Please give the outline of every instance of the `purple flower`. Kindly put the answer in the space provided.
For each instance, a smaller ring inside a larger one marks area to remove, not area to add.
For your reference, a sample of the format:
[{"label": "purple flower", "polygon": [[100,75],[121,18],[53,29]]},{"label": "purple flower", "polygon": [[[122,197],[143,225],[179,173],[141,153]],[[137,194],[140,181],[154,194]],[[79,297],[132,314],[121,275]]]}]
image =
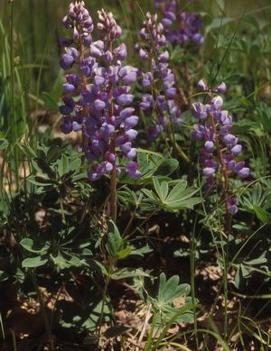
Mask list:
[{"label": "purple flower", "polygon": [[219,93],[224,94],[227,90],[227,85],[223,82],[217,86],[216,91]]},{"label": "purple flower", "polygon": [[126,169],[129,176],[135,179],[139,178],[140,177],[140,173],[138,169],[138,164],[136,162],[132,161],[130,162],[128,162]]},{"label": "purple flower", "polygon": [[213,98],[211,102],[213,106],[216,110],[221,109],[221,108],[223,105],[223,100],[221,96],[217,96]]},{"label": "purple flower", "polygon": [[122,61],[124,61],[126,59],[127,55],[127,49],[125,44],[123,43],[121,44],[115,49],[114,50],[114,54],[116,58]]},{"label": "purple flower", "polygon": [[214,168],[210,167],[205,167],[204,169],[203,167],[203,172],[204,176],[208,176],[206,177],[212,176],[214,175],[216,170]]},{"label": "purple flower", "polygon": [[231,147],[231,151],[234,156],[235,156],[239,155],[242,151],[242,145],[238,144],[236,144],[232,149]]},{"label": "purple flower", "polygon": [[238,141],[238,138],[236,137],[232,134],[227,134],[223,136],[223,140],[224,142],[227,146],[236,145]]},{"label": "purple flower", "polygon": [[208,115],[207,112],[206,106],[201,103],[193,103],[192,106],[192,113],[195,117],[201,119],[199,120],[203,120],[206,119]]},{"label": "purple flower", "polygon": [[94,104],[95,110],[100,111],[104,109],[106,105],[105,102],[99,99],[96,99],[94,102]]},{"label": "purple flower", "polygon": [[214,149],[214,145],[213,141],[209,141],[209,140],[205,142],[204,146],[206,151],[208,152],[212,152]]},{"label": "purple flower", "polygon": [[237,203],[237,199],[233,197],[228,197],[226,201],[227,208],[229,212],[231,215],[235,215],[238,211]]},{"label": "purple flower", "polygon": [[73,93],[75,90],[76,89],[74,85],[68,83],[64,83],[66,84],[63,84],[63,92],[68,94],[69,93]]},{"label": "purple flower", "polygon": [[139,120],[138,116],[131,116],[127,118],[126,117],[125,124],[126,129],[130,129],[136,126],[137,125]]},{"label": "purple flower", "polygon": [[134,98],[132,94],[122,94],[117,97],[117,103],[122,106],[126,106],[130,105],[133,101],[133,97]]},{"label": "purple flower", "polygon": [[200,90],[204,91],[208,91],[209,87],[208,89],[208,86],[202,78],[198,83],[197,85]]},{"label": "purple flower", "polygon": [[241,168],[238,172],[239,173],[237,173],[240,178],[247,178],[250,174],[250,169],[246,167]]},{"label": "purple flower", "polygon": [[75,60],[73,56],[69,54],[66,53],[65,55],[64,53],[60,61],[60,66],[65,70],[69,69],[74,64]]}]

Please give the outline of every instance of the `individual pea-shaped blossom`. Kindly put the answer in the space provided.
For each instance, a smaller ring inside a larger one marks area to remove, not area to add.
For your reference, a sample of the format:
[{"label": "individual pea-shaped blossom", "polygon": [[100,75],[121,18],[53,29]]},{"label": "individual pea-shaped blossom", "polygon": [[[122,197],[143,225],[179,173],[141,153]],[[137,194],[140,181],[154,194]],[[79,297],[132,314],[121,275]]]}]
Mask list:
[{"label": "individual pea-shaped blossom", "polygon": [[125,43],[116,44],[116,40],[121,36],[122,30],[117,24],[112,14],[102,10],[98,12],[99,21],[97,25],[99,40],[93,41],[91,34],[94,28],[92,20],[83,1],[70,3],[69,13],[64,19],[64,25],[73,31],[72,38],[64,41],[66,45],[65,50],[60,62],[62,68],[69,71],[65,76],[63,104],[59,110],[63,114],[62,131],[66,133],[81,131],[82,135],[82,148],[88,160],[92,161],[92,167],[89,173],[90,180],[94,181],[99,179],[103,175],[111,173],[114,169],[119,173],[121,169],[119,157],[127,158],[126,171],[129,176],[136,178],[140,175],[136,161],[136,149],[132,146],[137,134],[136,127],[138,119],[132,106],[134,97],[130,87],[136,82],[138,73],[136,68],[124,64],[127,54]]},{"label": "individual pea-shaped blossom", "polygon": [[[217,175],[220,174],[225,178],[236,176],[243,179],[249,177],[250,173],[249,168],[245,166],[245,161],[238,159],[242,152],[242,146],[239,142],[238,138],[232,133],[233,122],[232,117],[228,111],[223,109],[224,99],[219,95],[214,95],[218,92],[225,92],[227,88],[225,83],[222,83],[212,91],[202,79],[197,85],[201,90],[207,93],[210,99],[206,105],[198,101],[192,105],[192,112],[199,122],[194,126],[193,137],[196,139],[202,141],[202,147],[200,157],[200,161],[202,169],[203,175],[207,177],[207,180],[210,187],[214,184]],[[228,192],[226,202],[229,213],[234,214],[237,212],[237,200],[234,196],[230,195],[230,189],[223,189]]]},{"label": "individual pea-shaped blossom", "polygon": [[147,67],[145,71],[143,67],[140,72],[142,91],[142,96],[140,108],[146,116],[150,116],[154,113],[156,119],[149,128],[149,136],[152,140],[157,137],[161,131],[163,131],[170,121],[174,125],[180,125],[181,121],[181,112],[177,102],[177,93],[175,76],[169,66],[169,52],[165,49],[166,39],[164,33],[164,27],[158,20],[157,14],[153,15],[147,13],[143,26],[140,32],[141,42],[135,46],[141,60],[147,62]]},{"label": "individual pea-shaped blossom", "polygon": [[200,15],[198,13],[182,11],[178,9],[177,2],[176,0],[155,0],[155,7],[161,11],[163,17],[161,21],[165,29],[165,33],[167,41],[174,45],[186,45],[190,43],[202,44],[204,40],[204,36],[200,33],[203,25]]}]

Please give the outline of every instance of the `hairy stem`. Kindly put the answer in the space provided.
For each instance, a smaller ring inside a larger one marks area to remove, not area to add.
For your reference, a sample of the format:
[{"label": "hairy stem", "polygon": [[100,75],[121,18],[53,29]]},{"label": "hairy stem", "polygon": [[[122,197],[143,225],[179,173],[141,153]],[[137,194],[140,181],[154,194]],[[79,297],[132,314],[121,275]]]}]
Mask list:
[{"label": "hairy stem", "polygon": [[198,331],[197,319],[196,308],[196,297],[195,276],[195,262],[196,246],[196,242],[195,233],[197,221],[197,216],[196,216],[193,227],[192,234],[190,242],[190,266],[191,286],[191,294],[193,307],[194,327],[194,333],[196,345],[196,350],[200,349],[199,348]]},{"label": "hairy stem", "polygon": [[116,165],[115,163],[112,171],[110,189],[110,195],[111,193],[110,202],[110,216],[114,222],[115,223],[116,223],[117,215],[117,174]]},{"label": "hairy stem", "polygon": [[222,244],[224,269],[223,276],[224,298],[224,336],[227,341],[228,335],[228,281],[229,259],[229,237],[231,230],[231,221],[232,217],[228,210],[227,201],[229,195],[230,189],[228,175],[226,166],[224,161],[222,148],[221,147],[219,138],[217,134],[217,127],[214,116],[211,113],[211,121],[214,133],[216,146],[218,151],[218,159],[222,177],[223,195],[223,200],[225,208],[224,225],[224,235],[226,238],[226,243],[224,247]]}]

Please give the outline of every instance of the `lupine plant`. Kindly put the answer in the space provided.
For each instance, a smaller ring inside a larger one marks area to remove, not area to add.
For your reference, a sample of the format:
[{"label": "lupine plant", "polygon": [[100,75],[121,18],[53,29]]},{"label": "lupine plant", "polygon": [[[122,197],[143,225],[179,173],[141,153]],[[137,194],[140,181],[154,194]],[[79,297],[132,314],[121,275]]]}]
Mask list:
[{"label": "lupine plant", "polygon": [[199,158],[203,176],[206,178],[206,184],[205,195],[209,195],[214,191],[221,195],[221,202],[224,207],[223,233],[226,237],[226,246],[221,248],[225,254],[223,254],[224,264],[224,302],[225,306],[224,323],[224,332],[226,339],[228,336],[228,271],[229,267],[228,258],[229,250],[228,245],[229,237],[231,233],[232,218],[238,211],[238,201],[233,192],[233,187],[231,183],[231,178],[236,177],[243,179],[248,178],[250,174],[250,169],[245,166],[245,162],[240,157],[242,150],[242,146],[239,142],[238,138],[232,133],[233,123],[233,118],[228,110],[223,109],[224,101],[220,94],[224,94],[227,90],[227,85],[223,82],[213,89],[208,86],[203,79],[198,82],[198,88],[205,93],[205,97],[208,99],[207,103],[197,102],[192,105],[192,113],[198,120],[198,124],[195,125],[192,137],[202,142],[202,146]]},{"label": "lupine plant", "polygon": [[116,187],[117,177],[122,168],[120,164],[119,156],[129,159],[125,168],[129,176],[136,178],[140,177],[136,161],[136,149],[132,144],[137,135],[136,126],[138,122],[138,118],[132,105],[134,98],[130,88],[137,81],[137,69],[123,63],[127,55],[127,49],[124,43],[116,44],[116,40],[121,36],[122,30],[117,24],[112,13],[102,10],[98,12],[97,34],[98,40],[94,41],[91,34],[94,28],[93,22],[83,1],[78,2],[71,3],[68,14],[63,21],[64,26],[72,31],[72,38],[64,39],[65,52],[60,61],[61,66],[65,71],[75,69],[75,73],[68,73],[63,87],[64,95],[63,100],[64,104],[59,108],[63,116],[62,130],[66,133],[73,131],[82,133],[82,143],[81,147],[88,160],[92,161],[89,177],[91,181],[95,181],[105,174],[111,174],[111,216],[116,219]]},{"label": "lupine plant", "polygon": [[270,5],[252,10],[250,1],[245,3],[246,14],[224,1],[167,0],[113,1],[86,0],[62,1],[0,1],[0,34],[3,44],[0,48],[0,128],[0,349],[4,351],[26,350],[55,351],[59,350],[144,351],[169,350],[204,351],[211,350],[266,351],[271,348],[270,325],[270,264],[271,183],[269,174],[271,147],[271,60]]}]

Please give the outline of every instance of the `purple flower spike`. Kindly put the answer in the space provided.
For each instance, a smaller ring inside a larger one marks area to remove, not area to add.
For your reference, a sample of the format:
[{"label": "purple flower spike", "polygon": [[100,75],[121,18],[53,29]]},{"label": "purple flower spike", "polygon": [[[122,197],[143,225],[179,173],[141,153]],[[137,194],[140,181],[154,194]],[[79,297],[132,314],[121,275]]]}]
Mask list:
[{"label": "purple flower spike", "polygon": [[60,62],[61,66],[64,70],[71,69],[75,72],[66,74],[66,80],[63,86],[63,104],[59,109],[64,116],[61,128],[64,133],[79,132],[83,134],[84,143],[82,147],[87,159],[92,162],[92,167],[89,173],[89,179],[94,182],[115,169],[118,175],[121,171],[119,157],[125,157],[127,161],[127,167],[122,167],[126,172],[135,178],[139,176],[138,167],[136,161],[137,151],[132,144],[138,134],[134,127],[138,124],[139,118],[134,114],[135,110],[132,105],[134,97],[131,92],[132,86],[138,79],[138,69],[124,64],[127,54],[126,44],[115,42],[121,36],[122,30],[118,25],[112,13],[102,10],[98,12],[99,21],[96,28],[100,31],[98,40],[93,42],[92,37],[94,25],[88,11],[85,7],[84,1],[75,1],[70,4],[68,14],[63,20],[63,24],[71,33],[71,38],[63,40],[64,52]]},{"label": "purple flower spike", "polygon": [[[221,83],[215,91],[208,88],[210,102],[206,104],[198,102],[192,104],[192,114],[198,119],[198,123],[193,127],[192,138],[199,140],[203,143],[200,156],[200,161],[203,175],[207,177],[206,183],[208,192],[212,191],[216,182],[220,180],[225,188],[227,199],[225,197],[225,203],[227,207],[227,211],[232,215],[236,214],[238,210],[236,199],[230,195],[232,190],[226,186],[226,180],[230,177],[236,175],[241,178],[247,178],[250,174],[249,168],[245,167],[245,162],[234,159],[242,153],[242,145],[238,143],[238,138],[232,132],[232,118],[227,110],[222,110],[223,106],[223,99],[219,96],[210,96],[212,92],[221,92],[226,90],[226,83]],[[201,80],[198,87],[202,90],[207,89],[203,80]],[[228,180],[227,184],[231,184]]]},{"label": "purple flower spike", "polygon": [[[177,103],[178,91],[176,87],[176,79],[170,67],[169,61],[170,57],[169,53],[165,46],[166,42],[164,25],[158,21],[157,13],[153,15],[148,12],[142,28],[140,32],[141,42],[135,46],[140,58],[146,62],[146,69],[144,72],[144,62],[141,63],[143,67],[139,73],[140,81],[142,88],[142,96],[140,104],[141,110],[147,115],[151,114],[155,115],[156,119],[149,127],[149,136],[153,141],[165,128],[171,122],[174,127],[181,126],[181,111]],[[172,19],[174,18],[174,12],[168,16]],[[159,95],[152,92],[159,90]],[[159,84],[159,88],[157,90],[157,84]]]},{"label": "purple flower spike", "polygon": [[200,15],[194,12],[188,12],[178,11],[177,0],[155,0],[155,7],[161,11],[163,17],[161,21],[165,29],[165,34],[167,41],[174,45],[187,45],[193,43],[199,45],[204,42],[204,36],[201,34],[202,22]]}]

